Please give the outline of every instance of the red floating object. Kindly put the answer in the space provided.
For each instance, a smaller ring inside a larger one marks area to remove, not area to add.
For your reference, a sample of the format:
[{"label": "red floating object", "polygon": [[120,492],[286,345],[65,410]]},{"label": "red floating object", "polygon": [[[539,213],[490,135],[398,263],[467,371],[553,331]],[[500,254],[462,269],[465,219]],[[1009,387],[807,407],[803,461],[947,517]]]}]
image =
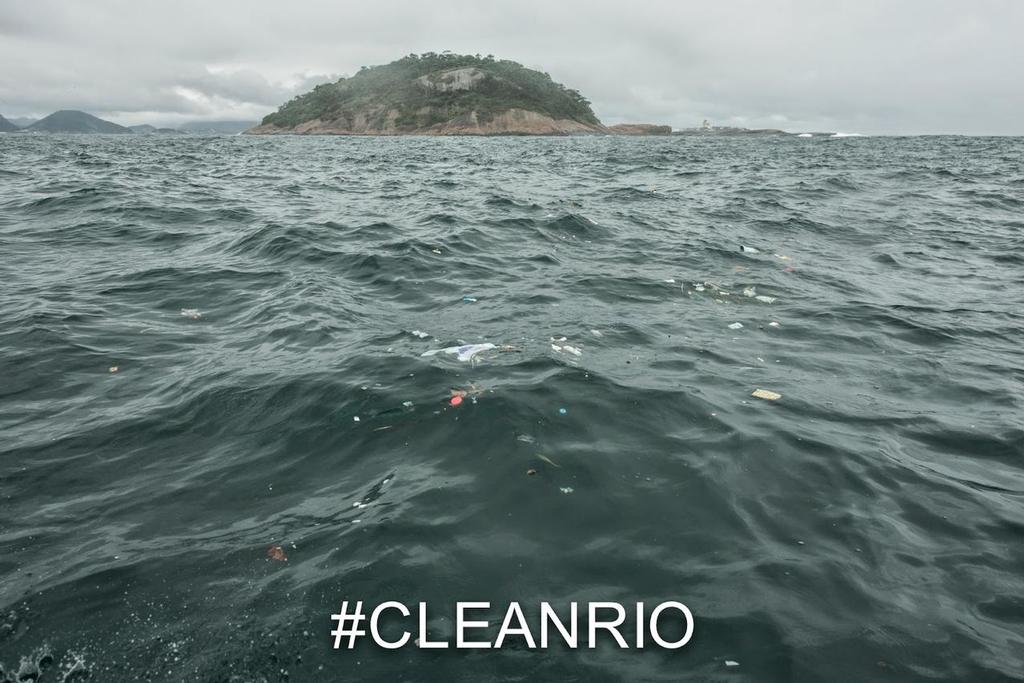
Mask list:
[{"label": "red floating object", "polygon": [[463,401],[463,397],[457,395],[455,396],[454,396],[450,399],[450,403],[452,406],[456,406],[460,405]]}]

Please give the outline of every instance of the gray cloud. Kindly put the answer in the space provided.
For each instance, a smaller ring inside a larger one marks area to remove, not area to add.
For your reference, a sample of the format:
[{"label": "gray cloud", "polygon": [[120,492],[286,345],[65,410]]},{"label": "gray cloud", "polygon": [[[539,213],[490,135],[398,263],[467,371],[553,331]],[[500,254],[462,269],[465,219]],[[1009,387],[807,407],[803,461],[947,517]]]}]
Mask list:
[{"label": "gray cloud", "polygon": [[967,133],[1024,134],[1023,51],[1016,45],[1024,31],[1024,3],[1008,0],[924,0],[884,1],[740,0],[713,3],[641,2],[599,5],[592,2],[497,2],[384,0],[361,4],[314,0],[289,3],[233,0],[152,4],[122,0],[39,0],[0,5],[0,114],[43,115],[59,108],[82,108],[123,123],[173,123],[200,118],[258,118],[311,85],[413,52],[450,50],[510,58],[544,71],[588,96],[605,122],[646,121],[690,127],[705,118],[721,124],[880,133]]}]

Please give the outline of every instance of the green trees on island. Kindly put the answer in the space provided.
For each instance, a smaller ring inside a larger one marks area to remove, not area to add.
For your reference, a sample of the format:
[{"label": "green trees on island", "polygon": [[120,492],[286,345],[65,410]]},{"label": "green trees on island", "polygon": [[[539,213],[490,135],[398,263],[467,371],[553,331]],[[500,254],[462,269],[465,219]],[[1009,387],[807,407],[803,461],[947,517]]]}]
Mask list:
[{"label": "green trees on island", "polygon": [[[588,100],[578,92],[553,81],[548,74],[527,68],[516,62],[487,56],[429,52],[421,55],[411,54],[387,65],[364,67],[354,76],[316,86],[312,91],[296,97],[263,119],[262,124],[288,128],[316,119],[326,121],[363,115],[383,116],[386,111],[398,112],[395,123],[398,127],[412,129],[427,127],[475,111],[480,120],[486,122],[496,115],[513,108],[529,110],[558,119],[567,119],[599,125]],[[476,69],[471,86],[458,88],[431,87],[432,83],[442,82],[446,72],[469,68]]]}]

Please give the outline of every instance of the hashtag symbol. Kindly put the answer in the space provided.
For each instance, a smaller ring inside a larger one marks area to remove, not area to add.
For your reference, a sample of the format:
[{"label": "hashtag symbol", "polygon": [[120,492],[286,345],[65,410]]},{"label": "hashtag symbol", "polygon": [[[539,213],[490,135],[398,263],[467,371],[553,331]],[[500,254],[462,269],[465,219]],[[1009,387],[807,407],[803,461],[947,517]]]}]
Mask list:
[{"label": "hashtag symbol", "polygon": [[340,612],[331,616],[332,620],[337,624],[337,628],[330,633],[334,636],[334,649],[341,649],[342,639],[347,635],[349,639],[348,649],[353,649],[357,638],[366,634],[365,629],[359,629],[359,624],[367,618],[363,612],[363,601],[357,601],[353,612],[349,614],[349,601],[343,601]]}]

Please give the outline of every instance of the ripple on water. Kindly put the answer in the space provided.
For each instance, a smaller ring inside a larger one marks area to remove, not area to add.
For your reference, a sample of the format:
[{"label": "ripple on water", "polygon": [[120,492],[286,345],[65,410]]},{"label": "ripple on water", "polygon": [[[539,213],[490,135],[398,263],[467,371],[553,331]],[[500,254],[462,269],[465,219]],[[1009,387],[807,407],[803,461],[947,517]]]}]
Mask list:
[{"label": "ripple on water", "polygon": [[[474,660],[480,677],[564,680],[793,679],[1012,680],[1024,673],[1022,399],[1021,140],[1016,138],[696,139],[687,137],[514,139],[0,136],[0,402],[0,486],[5,512],[0,523],[0,675],[28,680],[333,680],[353,662],[326,648],[327,617],[342,599],[428,601],[440,615],[456,601],[683,600],[695,614],[698,636],[681,655],[555,650],[538,659],[511,648]],[[367,678],[407,677],[410,669],[442,681],[464,678],[465,659],[363,650],[358,669]],[[474,342],[495,345],[470,361],[424,352]],[[780,393],[776,402],[752,397],[756,388]]]}]

